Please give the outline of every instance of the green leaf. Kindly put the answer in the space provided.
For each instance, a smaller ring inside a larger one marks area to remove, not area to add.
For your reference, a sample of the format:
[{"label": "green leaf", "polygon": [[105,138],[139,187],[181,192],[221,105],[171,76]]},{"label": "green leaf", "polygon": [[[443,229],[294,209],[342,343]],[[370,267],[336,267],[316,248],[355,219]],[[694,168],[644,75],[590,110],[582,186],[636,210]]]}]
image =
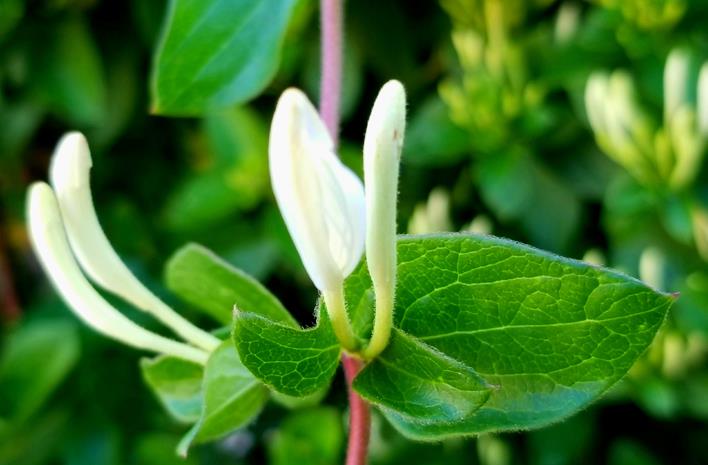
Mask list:
[{"label": "green leaf", "polygon": [[282,423],[268,444],[269,463],[273,465],[331,465],[340,462],[344,437],[340,413],[336,409],[329,407],[320,407],[296,412],[288,416]]},{"label": "green leaf", "polygon": [[322,311],[316,327],[303,330],[297,329],[277,323],[255,314],[237,311],[234,320],[233,338],[243,363],[257,378],[276,391],[290,396],[301,397],[307,396],[325,388],[331,380],[337,368],[340,356],[340,345],[334,334],[326,312]]},{"label": "green leaf", "polygon": [[230,324],[235,304],[239,310],[263,315],[276,321],[296,328],[297,323],[276,297],[252,277],[230,265],[201,245],[191,243],[184,246],[172,255],[166,267],[166,281],[168,288],[186,301],[203,310],[222,324]]},{"label": "green leaf", "polygon": [[406,164],[425,166],[448,166],[462,161],[470,151],[470,134],[452,122],[448,113],[448,108],[437,95],[426,100],[412,116],[406,135],[402,160]]},{"label": "green leaf", "polygon": [[[402,236],[398,244],[398,283],[396,297],[395,326],[451,358],[473,369],[490,384],[496,386],[483,406],[458,422],[419,418],[412,420],[403,411],[383,410],[390,421],[407,436],[428,440],[457,435],[536,428],[558,421],[587,406],[623,376],[652,341],[674,299],[622,274],[550,254],[509,240],[466,234]],[[350,310],[357,311],[357,304],[369,290],[360,285],[351,287],[347,297]],[[349,279],[359,283],[365,282],[361,275],[367,271],[362,265]],[[381,384],[390,382],[379,378]]]},{"label": "green leaf", "polygon": [[39,36],[35,37],[33,42],[34,50],[31,57],[32,68],[31,72],[32,88],[40,100],[71,126],[96,127],[100,125],[106,113],[106,91],[100,53],[85,20],[79,16],[72,16],[52,27],[42,28]]},{"label": "green leaf", "polygon": [[255,2],[244,0],[211,0],[207,1],[173,0],[170,5],[165,28],[152,70],[152,106],[155,113],[177,115],[196,115],[246,101],[255,96],[266,86],[276,72],[283,38],[296,0],[263,0]]},{"label": "green leaf", "polygon": [[178,421],[191,424],[199,420],[202,408],[202,381],[204,374],[204,368],[197,364],[179,359],[175,357],[162,355],[151,359],[142,358],[140,364],[144,380],[152,390],[166,410]]},{"label": "green leaf", "polygon": [[179,444],[178,449],[180,455],[186,456],[189,448],[192,444],[218,439],[244,426],[255,418],[260,412],[268,399],[268,390],[245,368],[231,342],[226,340],[211,354],[204,371],[203,392],[203,407],[200,419]]},{"label": "green leaf", "polygon": [[364,368],[354,381],[354,388],[366,399],[380,406],[409,416],[411,420],[425,420],[443,422],[454,422],[465,418],[481,407],[487,400],[493,387],[489,385],[472,369],[400,331],[394,329],[387,349]]},{"label": "green leaf", "polygon": [[76,326],[70,322],[58,320],[40,320],[20,326],[10,334],[3,346],[2,356],[0,360],[0,416],[13,423],[19,423],[27,419],[37,411],[73,368],[79,357],[79,341]]}]

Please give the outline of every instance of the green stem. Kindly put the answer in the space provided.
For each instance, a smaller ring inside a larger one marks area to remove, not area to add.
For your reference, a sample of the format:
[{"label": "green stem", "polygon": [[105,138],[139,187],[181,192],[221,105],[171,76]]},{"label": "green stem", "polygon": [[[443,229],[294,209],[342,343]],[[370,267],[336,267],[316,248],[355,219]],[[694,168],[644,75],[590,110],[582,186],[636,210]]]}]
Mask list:
[{"label": "green stem", "polygon": [[343,348],[349,352],[355,353],[358,349],[359,345],[355,336],[348,317],[345,304],[343,282],[334,289],[323,292],[323,295],[332,326],[336,336],[340,342]]},{"label": "green stem", "polygon": [[394,303],[393,289],[389,286],[382,286],[375,289],[376,301],[376,307],[374,324],[371,339],[361,355],[367,360],[371,360],[381,353],[386,347],[390,338]]}]

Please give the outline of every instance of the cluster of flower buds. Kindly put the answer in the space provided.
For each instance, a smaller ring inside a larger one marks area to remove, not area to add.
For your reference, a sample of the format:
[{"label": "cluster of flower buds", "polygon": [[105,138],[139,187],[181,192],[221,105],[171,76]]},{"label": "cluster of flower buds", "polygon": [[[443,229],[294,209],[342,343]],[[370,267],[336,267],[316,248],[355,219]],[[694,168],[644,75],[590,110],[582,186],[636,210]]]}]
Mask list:
[{"label": "cluster of flower buds", "polygon": [[[205,363],[211,351],[217,347],[220,341],[210,334],[196,327],[169,307],[138,281],[121,260],[109,242],[100,226],[93,204],[90,188],[89,173],[92,163],[87,142],[81,133],[69,133],[60,140],[52,159],[50,174],[52,187],[43,182],[36,182],[29,189],[27,213],[31,241],[41,264],[61,296],[77,316],[96,331],[130,346],[158,353],[170,355],[201,364]],[[183,338],[183,343],[149,331],[130,320],[104,299],[88,280],[87,276],[98,286],[153,316]]]},{"label": "cluster of flower buds", "polygon": [[[365,188],[360,179],[337,158],[332,138],[316,110],[300,90],[287,89],[278,101],[271,127],[269,149],[271,182],[279,208],[305,267],[314,284],[321,292],[336,334],[344,349],[367,358],[376,356],[387,345],[392,323],[396,270],[396,213],[398,170],[405,127],[405,92],[399,81],[389,81],[382,88],[376,100],[368,123],[364,145]],[[344,301],[344,280],[360,262],[364,249],[376,297],[376,313],[371,341],[364,348],[351,328]]]},{"label": "cluster of flower buds", "polygon": [[[368,126],[364,146],[364,158],[366,189],[359,178],[337,158],[333,141],[317,112],[301,91],[294,89],[286,90],[279,101],[272,122],[269,153],[270,172],[276,200],[307,271],[322,294],[335,331],[344,348],[363,357],[374,357],[386,346],[391,331],[396,273],[396,209],[398,170],[405,126],[405,93],[400,82],[392,81],[384,86],[375,102]],[[100,226],[92,201],[89,180],[91,160],[87,142],[80,133],[69,133],[60,141],[52,160],[51,177],[52,187],[41,181],[30,187],[28,202],[28,219],[31,239],[40,262],[68,306],[86,323],[100,333],[131,346],[204,364],[220,341],[192,324],[166,305],[135,278],[114,251]],[[343,285],[345,279],[360,262],[364,248],[376,295],[376,313],[372,338],[364,348],[354,333],[345,308]],[[90,283],[87,276],[98,286],[149,313],[185,340],[180,342],[153,333],[135,324],[107,302]]]},{"label": "cluster of flower buds", "polygon": [[704,63],[697,78],[697,87],[692,87],[696,80],[690,53],[683,49],[674,49],[668,57],[664,72],[664,107],[663,124],[657,124],[655,118],[641,107],[632,78],[624,70],[611,73],[597,72],[590,76],[585,89],[585,103],[589,121],[599,145],[604,152],[622,166],[639,182],[649,187],[662,187],[677,192],[690,186],[699,172],[708,142],[708,63]]}]

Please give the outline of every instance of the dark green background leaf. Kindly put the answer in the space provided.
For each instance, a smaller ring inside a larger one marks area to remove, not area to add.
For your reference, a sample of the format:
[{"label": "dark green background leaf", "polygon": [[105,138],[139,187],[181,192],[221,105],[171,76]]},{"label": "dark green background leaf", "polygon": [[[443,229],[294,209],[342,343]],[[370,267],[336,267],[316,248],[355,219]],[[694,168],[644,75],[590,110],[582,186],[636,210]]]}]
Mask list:
[{"label": "dark green background leaf", "polygon": [[267,85],[277,69],[282,41],[295,0],[210,0],[206,1],[182,0],[172,0],[163,37],[153,65],[152,96],[153,111],[160,114],[183,115],[201,114],[215,108],[221,108],[248,100],[253,97]]},{"label": "dark green background leaf", "polygon": [[286,418],[270,440],[268,446],[269,463],[273,465],[333,465],[341,462],[341,451],[344,440],[343,424],[340,413],[336,409],[329,407],[320,407],[295,412]]}]

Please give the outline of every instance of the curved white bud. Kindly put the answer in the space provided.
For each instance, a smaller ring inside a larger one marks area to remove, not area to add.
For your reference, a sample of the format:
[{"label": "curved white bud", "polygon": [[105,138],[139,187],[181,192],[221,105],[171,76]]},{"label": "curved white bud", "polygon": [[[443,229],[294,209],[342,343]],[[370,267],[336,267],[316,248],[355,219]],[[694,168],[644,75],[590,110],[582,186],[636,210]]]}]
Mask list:
[{"label": "curved white bud", "polygon": [[406,107],[406,95],[402,83],[392,79],[383,86],[376,99],[368,122],[364,144],[364,171],[366,195],[366,251],[367,263],[374,287],[376,298],[376,309],[373,335],[364,355],[373,358],[385,348],[390,336],[395,292],[397,259],[396,248],[396,208],[397,204],[399,167],[405,129]]},{"label": "curved white bud", "polygon": [[63,136],[59,142],[52,158],[50,173],[51,183],[55,190],[71,247],[83,270],[96,284],[128,301],[140,309],[152,314],[186,340],[209,351],[217,347],[219,340],[195,326],[167,306],[150,291],[130,272],[112,247],[101,227],[95,211],[91,195],[89,175],[92,163],[88,145],[83,135],[78,132],[72,132]]},{"label": "curved white bud", "polygon": [[363,184],[359,178],[337,158],[331,138],[317,112],[304,94],[296,89],[287,89],[278,101],[271,127],[269,146],[269,167],[273,191],[282,215],[305,267],[315,286],[323,292],[338,288],[359,262],[364,249],[365,225],[365,205]]},{"label": "curved white bud", "polygon": [[689,78],[691,63],[691,58],[689,53],[686,49],[676,48],[670,52],[665,65],[663,78],[664,98],[664,118],[667,123],[678,109],[686,103],[688,95]]},{"label": "curved white bud", "polygon": [[703,138],[708,139],[708,61],[701,66],[698,80],[697,99],[697,108],[699,131]]},{"label": "curved white bud", "polygon": [[76,315],[96,331],[133,347],[170,355],[205,365],[208,356],[206,352],[153,333],[139,326],[127,318],[106,302],[90,284],[82,273],[72,253],[67,241],[57,200],[51,188],[45,183],[39,182],[31,185],[28,196],[27,214],[30,236],[35,251],[44,270],[63,299]]}]

